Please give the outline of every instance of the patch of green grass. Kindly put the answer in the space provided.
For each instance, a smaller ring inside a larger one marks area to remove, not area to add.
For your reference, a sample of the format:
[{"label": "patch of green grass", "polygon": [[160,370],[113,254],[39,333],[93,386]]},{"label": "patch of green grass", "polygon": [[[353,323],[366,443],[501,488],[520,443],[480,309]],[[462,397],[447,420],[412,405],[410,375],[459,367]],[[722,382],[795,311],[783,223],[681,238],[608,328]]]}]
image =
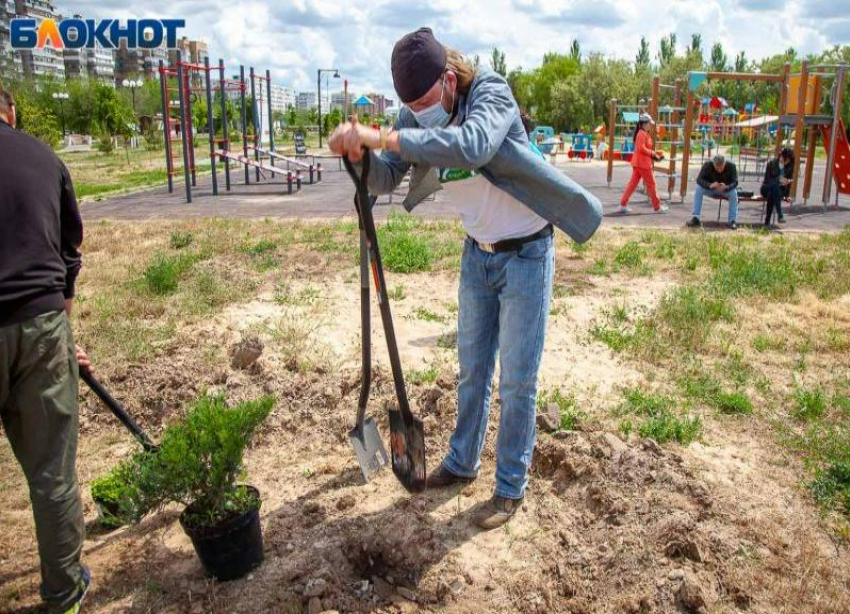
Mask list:
[{"label": "patch of green grass", "polygon": [[538,410],[543,411],[551,404],[556,404],[560,418],[559,430],[568,431],[576,430],[578,424],[587,419],[587,414],[578,408],[576,397],[573,393],[564,394],[560,389],[556,388],[543,394],[539,394],[537,400]]},{"label": "patch of green grass", "polygon": [[321,295],[321,291],[312,285],[308,285],[296,292],[288,283],[282,283],[275,286],[274,300],[278,305],[293,306],[304,306],[311,305],[318,301]]},{"label": "patch of green grass", "polygon": [[177,290],[181,277],[185,275],[198,260],[198,256],[180,252],[175,255],[168,255],[161,253],[157,253],[146,267],[142,276],[143,283],[147,290],[158,297],[173,293]]},{"label": "patch of green grass", "polygon": [[837,394],[833,396],[832,404],[834,408],[850,416],[850,396],[842,394]]},{"label": "patch of green grass", "polygon": [[410,234],[396,234],[379,241],[383,248],[382,254],[383,264],[388,271],[400,273],[411,273],[430,270],[434,257],[430,246],[424,238]]},{"label": "patch of green grass", "polygon": [[428,309],[420,306],[416,308],[412,314],[413,318],[429,322],[443,323],[447,323],[447,318]]},{"label": "patch of green grass", "polygon": [[794,402],[791,411],[791,416],[800,421],[809,422],[820,418],[827,412],[827,399],[823,388],[819,387],[813,390],[796,389],[793,396]]},{"label": "patch of green grass", "polygon": [[721,413],[729,415],[751,415],[753,412],[753,403],[743,392],[719,392],[711,399],[712,403]]},{"label": "patch of green grass", "polygon": [[609,270],[607,261],[601,258],[595,260],[591,266],[587,270],[588,274],[596,276],[606,276],[609,274]]},{"label": "patch of green grass", "polygon": [[244,248],[244,252],[249,255],[255,257],[263,255],[276,250],[278,246],[276,242],[266,239],[264,239],[249,245]]},{"label": "patch of green grass", "polygon": [[768,333],[758,333],[752,338],[751,343],[752,348],[761,353],[772,351],[780,351],[785,349],[786,345],[785,339],[776,335],[772,335]]},{"label": "patch of green grass", "polygon": [[407,373],[406,378],[409,383],[414,385],[429,384],[434,384],[438,378],[439,372],[436,366],[432,365],[427,368],[422,370],[412,370]]},{"label": "patch of green grass", "polygon": [[674,441],[682,445],[687,445],[700,437],[702,430],[702,422],[698,416],[690,416],[678,417],[666,411],[656,415],[649,416],[647,420],[638,426],[638,432],[641,437],[648,437],[659,443]]},{"label": "patch of green grass", "polygon": [[402,285],[397,285],[390,289],[387,296],[394,301],[401,301],[406,298],[405,287]]},{"label": "patch of green grass", "polygon": [[635,338],[634,333],[630,331],[603,323],[604,324],[596,324],[591,330],[591,335],[594,339],[603,343],[615,352],[623,352],[632,345]]},{"label": "patch of green grass", "polygon": [[644,246],[635,241],[629,241],[618,249],[614,257],[614,270],[618,271],[625,269],[635,274],[646,275],[650,273],[651,269],[646,261],[646,250]]},{"label": "patch of green grass", "polygon": [[[702,432],[702,422],[699,417],[687,414],[681,415],[675,412],[676,400],[669,396],[651,394],[639,388],[631,388],[624,391],[623,401],[615,413],[622,416],[632,416],[639,420],[637,424],[637,432],[643,437],[649,437],[660,443],[675,441],[682,445],[687,445],[699,438]],[[624,426],[621,422],[621,432]]]},{"label": "patch of green grass", "polygon": [[191,245],[194,239],[194,235],[190,232],[175,231],[171,233],[169,241],[171,248],[178,250],[183,249]]},{"label": "patch of green grass", "polygon": [[839,510],[846,514],[850,515],[850,450],[847,450],[847,456],[842,460],[834,460],[816,470],[815,477],[810,484],[810,488],[816,501],[825,507]]}]

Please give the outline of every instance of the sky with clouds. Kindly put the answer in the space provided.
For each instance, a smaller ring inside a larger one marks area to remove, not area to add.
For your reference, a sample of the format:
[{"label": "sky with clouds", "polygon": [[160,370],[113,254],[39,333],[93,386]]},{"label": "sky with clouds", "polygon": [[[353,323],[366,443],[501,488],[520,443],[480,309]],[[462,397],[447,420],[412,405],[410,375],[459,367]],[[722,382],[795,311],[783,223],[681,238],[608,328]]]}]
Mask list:
[{"label": "sky with clouds", "polygon": [[617,58],[634,59],[641,36],[648,38],[654,58],[661,37],[675,31],[681,52],[695,32],[701,32],[706,55],[714,41],[721,42],[730,58],[743,49],[750,59],[781,52],[791,46],[803,53],[819,52],[834,44],[850,44],[850,11],[846,0],[676,0],[651,2],[631,0],[387,0],[348,2],[337,0],[144,0],[55,0],[63,14],[79,13],[94,18],[185,18],[187,36],[208,41],[212,60],[222,57],[228,65],[244,64],[271,70],[274,82],[313,92],[318,68],[338,68],[355,92],[376,91],[393,95],[389,59],[394,41],[420,26],[431,26],[440,41],[469,55],[480,54],[484,63],[494,45],[505,51],[508,68],[539,66],[544,52],[567,52],[573,37],[579,39],[583,52],[598,51]]}]

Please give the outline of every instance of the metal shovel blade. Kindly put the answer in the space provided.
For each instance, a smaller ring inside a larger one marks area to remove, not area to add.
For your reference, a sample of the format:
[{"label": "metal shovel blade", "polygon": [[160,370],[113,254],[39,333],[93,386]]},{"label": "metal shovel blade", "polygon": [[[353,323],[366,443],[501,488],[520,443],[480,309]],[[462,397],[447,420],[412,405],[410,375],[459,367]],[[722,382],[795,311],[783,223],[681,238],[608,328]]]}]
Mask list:
[{"label": "metal shovel blade", "polygon": [[383,467],[388,464],[388,457],[373,417],[367,417],[362,424],[356,426],[348,433],[357,458],[364,479],[367,483],[380,472]]},{"label": "metal shovel blade", "polygon": [[396,407],[388,407],[391,433],[391,451],[393,472],[405,488],[410,492],[419,492],[425,490],[426,480],[424,423],[418,418],[411,415],[408,421],[405,421],[403,414]]}]

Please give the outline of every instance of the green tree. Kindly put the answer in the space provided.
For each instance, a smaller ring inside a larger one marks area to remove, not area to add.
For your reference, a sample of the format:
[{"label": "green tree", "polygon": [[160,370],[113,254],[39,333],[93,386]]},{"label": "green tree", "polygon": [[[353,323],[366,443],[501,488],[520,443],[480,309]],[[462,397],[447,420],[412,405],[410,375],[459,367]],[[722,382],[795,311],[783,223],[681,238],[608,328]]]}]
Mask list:
[{"label": "green tree", "polygon": [[728,57],[724,51],[721,43],[717,42],[712,47],[710,65],[712,71],[723,72],[727,71],[728,67]]},{"label": "green tree", "polygon": [[644,66],[648,67],[650,63],[650,51],[649,44],[645,37],[642,36],[641,38],[639,51],[636,56],[635,63],[636,68]]},{"label": "green tree", "polygon": [[571,44],[569,56],[574,62],[581,64],[581,49],[580,44],[578,40],[574,38]]},{"label": "green tree", "polygon": [[579,73],[579,66],[576,61],[565,55],[554,53],[545,54],[542,66],[535,71],[531,83],[531,99],[528,106],[538,120],[544,124],[557,121],[558,113],[555,109],[552,93],[555,84]]},{"label": "green tree", "polygon": [[40,101],[33,91],[21,88],[17,91],[12,90],[15,97],[18,127],[29,134],[41,140],[52,147],[57,147],[62,137],[59,118],[53,112],[50,106]]},{"label": "green tree", "polygon": [[490,62],[492,69],[503,77],[507,76],[505,53],[495,46],[492,52]]},{"label": "green tree", "polygon": [[662,67],[670,63],[671,60],[676,57],[676,48],[677,38],[675,33],[671,33],[667,36],[662,38],[660,42],[660,47],[658,59]]},{"label": "green tree", "polygon": [[[601,53],[590,53],[582,65],[580,77],[578,81],[580,88],[588,102],[591,112],[584,123],[592,127],[607,119],[608,100],[615,98],[623,104],[629,104],[638,96],[638,84],[629,62],[624,60],[608,59]],[[647,84],[650,77],[647,73]]]},{"label": "green tree", "polygon": [[134,123],[132,110],[118,94],[114,88],[102,83],[95,83],[93,97],[93,122],[104,132],[113,135],[129,136],[131,132],[129,125]]},{"label": "green tree", "polygon": [[691,53],[696,54],[702,59],[703,55],[702,44],[702,35],[698,33],[692,34],[692,39],[690,47],[688,49],[688,53],[691,54]]},{"label": "green tree", "polygon": [[746,53],[743,49],[736,57],[735,62],[735,72],[741,73],[744,72],[748,72],[749,63],[746,57]]},{"label": "green tree", "polygon": [[589,126],[592,121],[593,113],[590,102],[583,90],[580,79],[576,74],[560,80],[552,87],[551,96],[551,109],[545,117],[546,121],[557,129],[563,129],[570,132],[574,132]]},{"label": "green tree", "polygon": [[203,131],[208,122],[206,101],[199,100],[192,105],[192,116],[193,126],[196,133]]}]

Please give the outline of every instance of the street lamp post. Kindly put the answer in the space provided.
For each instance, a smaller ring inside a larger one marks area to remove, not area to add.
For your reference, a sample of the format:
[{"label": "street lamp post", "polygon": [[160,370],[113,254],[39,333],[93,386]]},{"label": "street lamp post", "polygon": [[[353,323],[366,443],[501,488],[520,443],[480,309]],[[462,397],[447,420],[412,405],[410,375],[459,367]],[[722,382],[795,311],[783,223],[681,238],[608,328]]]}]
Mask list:
[{"label": "street lamp post", "polygon": [[333,78],[337,79],[340,78],[338,69],[318,69],[317,72],[318,105],[318,121],[319,143],[319,147],[322,148],[322,128],[321,105],[321,77],[323,73],[333,73]]},{"label": "street lamp post", "polygon": [[133,112],[134,118],[134,123],[136,131],[138,132],[137,126],[138,124],[135,95],[136,88],[144,86],[142,80],[137,81],[125,79],[122,82],[123,87],[129,87],[131,92]]},{"label": "street lamp post", "polygon": [[69,99],[69,95],[65,92],[54,92],[52,95],[53,99],[58,100],[60,104],[60,109],[62,121],[62,135],[64,140],[66,134],[66,129],[64,109],[64,101]]}]

